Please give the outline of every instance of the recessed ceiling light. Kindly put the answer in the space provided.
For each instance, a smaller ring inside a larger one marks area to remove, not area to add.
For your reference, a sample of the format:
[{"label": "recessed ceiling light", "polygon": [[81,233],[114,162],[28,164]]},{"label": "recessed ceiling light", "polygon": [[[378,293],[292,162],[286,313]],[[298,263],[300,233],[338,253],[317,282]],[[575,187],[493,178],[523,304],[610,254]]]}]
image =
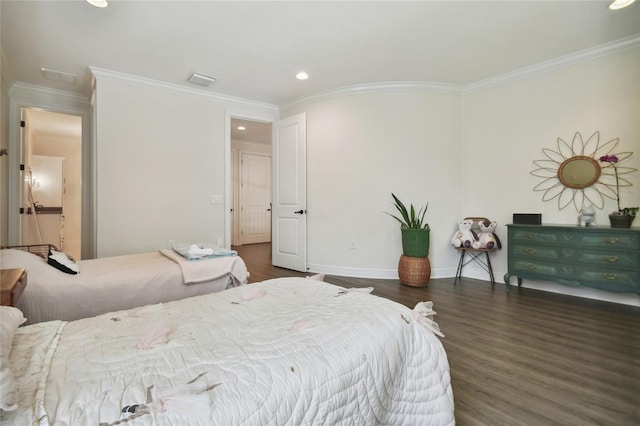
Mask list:
[{"label": "recessed ceiling light", "polygon": [[209,86],[217,80],[213,77],[208,76],[203,74],[195,73],[194,71],[187,79],[187,81],[193,84],[199,85],[200,86],[207,87]]},{"label": "recessed ceiling light", "polygon": [[238,125],[237,130],[243,131],[246,130],[246,127],[244,126],[239,126]]},{"label": "recessed ceiling light", "polygon": [[297,73],[296,78],[300,80],[305,80],[309,77],[307,73],[303,71]]},{"label": "recessed ceiling light", "polygon": [[621,9],[630,5],[636,1],[634,0],[615,0],[609,5],[609,9],[614,10],[616,10]]},{"label": "recessed ceiling light", "polygon": [[86,0],[87,2],[93,6],[100,8],[105,8],[109,5],[108,4],[107,0]]}]

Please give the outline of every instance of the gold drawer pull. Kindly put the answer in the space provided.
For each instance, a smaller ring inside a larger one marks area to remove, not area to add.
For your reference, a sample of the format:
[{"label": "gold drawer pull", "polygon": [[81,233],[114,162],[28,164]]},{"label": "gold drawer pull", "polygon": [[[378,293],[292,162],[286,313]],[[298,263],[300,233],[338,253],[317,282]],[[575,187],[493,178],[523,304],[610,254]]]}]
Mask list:
[{"label": "gold drawer pull", "polygon": [[609,262],[614,263],[612,262],[617,262],[619,259],[619,257],[617,256],[604,256],[604,259]]},{"label": "gold drawer pull", "polygon": [[531,264],[526,264],[524,265],[526,269],[531,270],[536,270],[536,266]]},{"label": "gold drawer pull", "polygon": [[565,272],[572,272],[574,271],[574,267],[570,265],[566,265],[562,267]]},{"label": "gold drawer pull", "polygon": [[617,280],[618,278],[618,274],[612,273],[603,273],[603,277],[608,280]]},{"label": "gold drawer pull", "polygon": [[612,238],[606,237],[604,237],[603,240],[605,243],[614,244],[618,243],[619,242],[619,238],[617,237]]},{"label": "gold drawer pull", "polygon": [[529,239],[534,239],[536,238],[535,234],[531,233],[525,233],[524,236]]},{"label": "gold drawer pull", "polygon": [[528,248],[524,248],[523,251],[527,254],[536,254],[537,250],[535,249]]}]

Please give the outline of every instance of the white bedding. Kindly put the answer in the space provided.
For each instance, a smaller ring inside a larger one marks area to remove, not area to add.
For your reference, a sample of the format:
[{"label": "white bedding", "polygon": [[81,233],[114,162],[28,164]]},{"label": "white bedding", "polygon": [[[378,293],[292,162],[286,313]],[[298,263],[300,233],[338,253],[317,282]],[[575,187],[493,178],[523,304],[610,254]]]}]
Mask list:
[{"label": "white bedding", "polygon": [[[31,361],[16,373],[20,398],[18,410],[4,414],[1,424],[17,426],[39,421],[44,425],[225,425],[372,424],[454,425],[454,406],[447,358],[443,347],[433,331],[435,323],[406,307],[377,296],[343,289],[323,282],[297,278],[284,278],[240,287],[213,294],[75,321],[39,324],[20,328],[15,338],[10,362]],[[27,357],[26,353],[35,347],[41,355]]]},{"label": "white bedding", "polygon": [[[153,252],[78,261],[80,273],[73,275],[62,272],[49,265],[40,257],[24,251],[12,249],[2,249],[0,253],[0,263],[4,269],[23,267],[27,268],[27,285],[17,304],[23,312],[29,324],[52,320],[63,320],[68,321],[89,317],[108,312],[175,300],[187,297],[220,291],[247,282],[248,273],[243,260],[237,256],[231,261],[226,258],[220,260],[225,270],[216,268],[216,278],[194,284],[185,285],[181,269],[177,263],[165,257],[159,252]],[[205,260],[214,264],[218,259]]]}]

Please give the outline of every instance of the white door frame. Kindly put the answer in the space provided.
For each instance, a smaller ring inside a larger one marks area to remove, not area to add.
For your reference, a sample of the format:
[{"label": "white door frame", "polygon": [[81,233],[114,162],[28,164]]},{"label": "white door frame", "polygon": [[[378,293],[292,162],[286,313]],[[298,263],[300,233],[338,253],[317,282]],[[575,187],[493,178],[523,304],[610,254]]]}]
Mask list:
[{"label": "white door frame", "polygon": [[231,164],[231,122],[232,118],[248,120],[266,123],[272,123],[280,117],[276,110],[264,111],[230,109],[225,111],[225,202],[224,206],[225,210],[225,227],[224,246],[230,248],[232,239],[231,238],[232,229],[231,228],[231,210],[233,206],[231,202],[232,187]]},{"label": "white door frame", "polygon": [[20,130],[21,110],[26,109],[41,109],[47,111],[71,115],[80,116],[82,121],[82,259],[94,259],[96,254],[95,205],[96,201],[95,174],[95,143],[92,131],[92,113],[91,102],[87,97],[75,93],[20,83],[16,83],[9,90],[8,189],[8,229],[7,242],[11,245],[18,245],[20,237],[19,219],[20,190],[21,186],[19,181],[20,171]]}]

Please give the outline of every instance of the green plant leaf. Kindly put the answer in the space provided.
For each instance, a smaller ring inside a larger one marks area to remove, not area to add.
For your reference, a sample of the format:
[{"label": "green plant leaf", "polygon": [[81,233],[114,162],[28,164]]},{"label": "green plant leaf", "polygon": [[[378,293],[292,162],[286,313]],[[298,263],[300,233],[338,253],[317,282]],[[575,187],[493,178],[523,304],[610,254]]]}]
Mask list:
[{"label": "green plant leaf", "polygon": [[396,208],[400,214],[402,218],[388,213],[386,213],[401,223],[401,228],[418,229],[424,228],[429,229],[429,225],[424,222],[428,207],[428,203],[423,207],[420,208],[417,213],[413,204],[411,204],[408,210],[405,205],[396,195],[392,193]]}]

